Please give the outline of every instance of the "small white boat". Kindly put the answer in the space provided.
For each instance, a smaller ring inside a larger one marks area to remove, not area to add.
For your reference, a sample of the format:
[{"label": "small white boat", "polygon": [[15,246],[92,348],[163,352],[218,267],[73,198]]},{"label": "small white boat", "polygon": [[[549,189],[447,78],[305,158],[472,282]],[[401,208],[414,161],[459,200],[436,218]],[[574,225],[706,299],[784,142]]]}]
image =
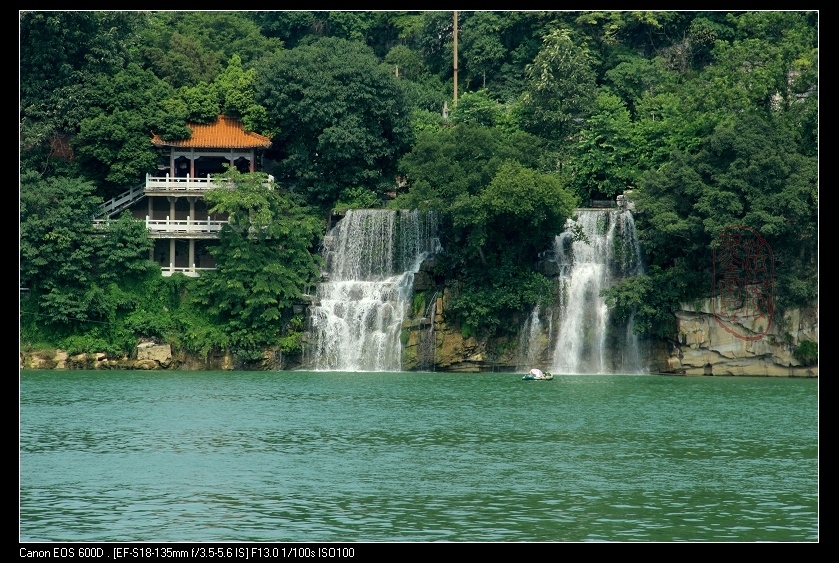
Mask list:
[{"label": "small white boat", "polygon": [[553,380],[553,374],[544,372],[536,368],[532,368],[522,379],[527,381],[536,380]]}]

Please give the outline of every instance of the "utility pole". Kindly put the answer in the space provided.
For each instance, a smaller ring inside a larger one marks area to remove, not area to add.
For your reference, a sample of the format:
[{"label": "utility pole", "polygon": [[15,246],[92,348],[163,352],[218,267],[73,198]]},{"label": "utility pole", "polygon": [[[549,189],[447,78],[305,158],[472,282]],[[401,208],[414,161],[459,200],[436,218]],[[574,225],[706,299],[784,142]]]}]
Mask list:
[{"label": "utility pole", "polygon": [[453,68],[454,90],[454,105],[456,106],[458,98],[458,12],[454,10],[454,45]]}]

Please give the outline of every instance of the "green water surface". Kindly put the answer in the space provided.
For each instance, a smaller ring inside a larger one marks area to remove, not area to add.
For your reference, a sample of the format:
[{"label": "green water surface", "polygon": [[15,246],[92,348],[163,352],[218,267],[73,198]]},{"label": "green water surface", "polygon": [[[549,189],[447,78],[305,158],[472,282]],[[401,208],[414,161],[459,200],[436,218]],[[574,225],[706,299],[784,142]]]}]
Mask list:
[{"label": "green water surface", "polygon": [[552,381],[523,382],[520,374],[355,373],[318,372],[25,371],[20,373],[20,541],[506,541],[818,541],[818,381],[810,379],[600,375],[558,376]]}]

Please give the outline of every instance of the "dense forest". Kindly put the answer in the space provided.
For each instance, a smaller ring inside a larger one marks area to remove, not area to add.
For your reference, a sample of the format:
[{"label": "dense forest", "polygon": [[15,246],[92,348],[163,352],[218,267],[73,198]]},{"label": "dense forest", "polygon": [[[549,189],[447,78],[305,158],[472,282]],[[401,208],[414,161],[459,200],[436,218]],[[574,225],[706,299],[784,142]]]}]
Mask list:
[{"label": "dense forest", "polygon": [[[537,268],[538,258],[577,206],[631,192],[647,271],[607,291],[609,302],[620,315],[634,314],[636,331],[666,337],[678,303],[709,296],[714,240],[724,228],[741,224],[760,232],[774,251],[777,307],[814,304],[818,288],[818,13],[798,11],[722,12],[457,12],[457,92],[453,72],[455,19],[452,12],[274,11],[231,12],[25,11],[20,13],[20,225],[21,347],[60,347],[71,352],[130,352],[140,338],[157,339],[198,355],[225,348],[247,359],[269,346],[298,352],[305,319],[293,307],[319,275],[318,247],[333,211],[376,207],[440,211],[444,251],[437,262],[437,280],[457,290],[449,315],[473,334],[489,336],[517,331],[507,320],[550,296],[550,282]],[[199,278],[163,277],[149,258],[150,242],[143,225],[126,215],[96,230],[90,220],[102,202],[141,182],[162,158],[150,141],[153,132],[168,140],[189,137],[188,123],[208,123],[222,113],[241,119],[247,128],[273,139],[258,174],[229,173],[240,189],[210,194],[208,201],[231,218],[214,251],[218,269]],[[265,174],[275,177],[275,188],[266,187]]]}]

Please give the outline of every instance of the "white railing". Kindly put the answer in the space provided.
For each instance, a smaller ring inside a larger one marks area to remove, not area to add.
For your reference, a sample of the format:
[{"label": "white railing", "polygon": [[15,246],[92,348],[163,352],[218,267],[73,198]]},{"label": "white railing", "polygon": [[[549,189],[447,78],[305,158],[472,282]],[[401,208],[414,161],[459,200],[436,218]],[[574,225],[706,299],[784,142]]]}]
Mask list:
[{"label": "white railing", "polygon": [[161,269],[163,277],[168,277],[176,273],[181,273],[189,277],[200,277],[200,272],[216,270],[216,268],[199,268],[194,266],[190,267],[182,267],[162,266]]},{"label": "white railing", "polygon": [[163,177],[153,177],[148,174],[146,174],[145,191],[202,191],[220,187],[230,187],[230,181],[225,178],[214,178],[209,175],[203,178],[179,177],[174,177],[167,175]]},{"label": "white railing", "polygon": [[211,220],[209,217],[205,220],[196,221],[189,218],[185,220],[173,220],[168,217],[163,220],[153,220],[146,216],[145,225],[151,232],[162,233],[218,233],[224,225],[228,224],[228,221]]},{"label": "white railing", "polygon": [[[193,233],[203,233],[216,234],[230,221],[222,220],[211,220],[209,217],[205,220],[191,220],[188,216],[186,220],[173,220],[168,217],[162,220],[153,220],[146,216],[145,223],[147,229],[152,233],[176,234]],[[93,219],[94,227],[99,228],[110,222],[110,219]]]}]

